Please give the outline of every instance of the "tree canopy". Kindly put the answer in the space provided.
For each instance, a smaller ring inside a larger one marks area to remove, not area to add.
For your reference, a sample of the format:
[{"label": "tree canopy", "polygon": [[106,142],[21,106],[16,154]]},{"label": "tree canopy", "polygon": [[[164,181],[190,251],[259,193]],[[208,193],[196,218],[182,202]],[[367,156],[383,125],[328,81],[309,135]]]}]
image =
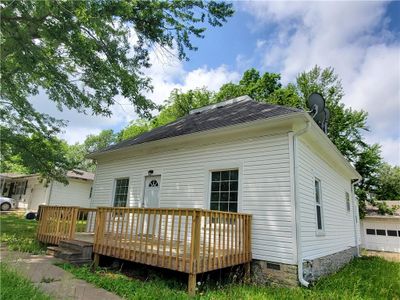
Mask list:
[{"label": "tree canopy", "polygon": [[377,171],[378,175],[378,180],[376,192],[377,199],[382,200],[400,200],[400,166],[391,166],[385,162]]},{"label": "tree canopy", "polygon": [[94,1],[56,0],[28,1],[1,1],[1,60],[0,69],[2,77],[1,100],[1,145],[2,159],[18,156],[21,161],[46,177],[64,180],[63,173],[71,164],[63,158],[64,148],[55,137],[66,123],[37,111],[29,101],[29,97],[42,92],[62,110],[63,108],[74,109],[81,113],[89,113],[97,115],[109,115],[116,96],[122,96],[130,101],[139,115],[150,117],[150,111],[156,107],[154,103],[145,97],[144,93],[152,89],[150,78],[146,77],[143,71],[150,66],[149,57],[150,51],[156,48],[168,51],[175,46],[180,60],[188,59],[187,50],[197,50],[192,41],[193,38],[200,38],[204,36],[206,22],[213,26],[222,26],[233,13],[232,4],[216,1],[189,0],[177,1],[134,1],[122,0]]}]

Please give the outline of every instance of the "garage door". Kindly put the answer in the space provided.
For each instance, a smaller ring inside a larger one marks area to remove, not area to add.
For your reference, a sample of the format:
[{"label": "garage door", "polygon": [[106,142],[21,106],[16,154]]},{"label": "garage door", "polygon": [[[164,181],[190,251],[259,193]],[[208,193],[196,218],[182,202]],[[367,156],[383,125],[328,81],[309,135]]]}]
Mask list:
[{"label": "garage door", "polygon": [[396,252],[400,252],[400,219],[394,220],[388,218],[380,221],[376,220],[363,220],[363,241],[362,246],[367,249],[381,251]]}]

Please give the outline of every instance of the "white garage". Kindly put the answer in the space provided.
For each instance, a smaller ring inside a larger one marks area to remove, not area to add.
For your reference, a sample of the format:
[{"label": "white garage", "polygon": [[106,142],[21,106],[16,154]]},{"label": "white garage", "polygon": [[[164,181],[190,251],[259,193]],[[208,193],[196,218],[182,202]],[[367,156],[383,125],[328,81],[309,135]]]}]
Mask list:
[{"label": "white garage", "polygon": [[[399,211],[396,211],[394,215],[379,215],[376,210],[369,208],[367,210],[368,214],[362,221],[362,227],[361,225],[362,233],[362,247],[369,250],[392,252],[396,252],[400,253],[400,216]],[[400,203],[400,201],[385,201],[388,202],[393,202],[395,204],[389,203],[388,206],[392,206]]]}]

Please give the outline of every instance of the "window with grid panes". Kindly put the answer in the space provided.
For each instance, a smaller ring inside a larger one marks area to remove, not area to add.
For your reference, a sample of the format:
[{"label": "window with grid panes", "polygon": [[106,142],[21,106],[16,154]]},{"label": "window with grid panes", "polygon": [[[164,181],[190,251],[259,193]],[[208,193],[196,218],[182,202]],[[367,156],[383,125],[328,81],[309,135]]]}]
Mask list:
[{"label": "window with grid panes", "polygon": [[225,211],[234,212],[238,212],[238,170],[227,170],[223,171],[213,171],[211,175],[211,185],[210,208],[212,210]]},{"label": "window with grid panes", "polygon": [[323,215],[322,208],[321,189],[321,183],[319,179],[315,178],[315,194],[316,208],[317,228],[318,231],[323,231]]},{"label": "window with grid panes", "polygon": [[128,194],[129,182],[129,178],[122,178],[120,179],[116,179],[115,189],[114,196],[114,207],[126,207]]}]

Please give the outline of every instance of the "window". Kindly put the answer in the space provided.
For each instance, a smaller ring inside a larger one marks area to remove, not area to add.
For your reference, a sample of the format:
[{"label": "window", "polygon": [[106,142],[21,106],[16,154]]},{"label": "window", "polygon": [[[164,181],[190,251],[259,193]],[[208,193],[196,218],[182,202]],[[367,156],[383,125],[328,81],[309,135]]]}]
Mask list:
[{"label": "window", "polygon": [[227,170],[225,171],[220,171],[212,172],[211,177],[211,186],[210,209],[213,210],[225,211],[234,212],[238,212],[238,170]]},{"label": "window", "polygon": [[14,194],[17,195],[21,195],[25,194],[27,186],[28,181],[22,181],[20,182],[16,182],[15,186],[14,187]]},{"label": "window", "polygon": [[316,206],[317,230],[319,231],[323,231],[323,217],[322,206],[321,187],[321,183],[319,179],[315,179],[315,196]]},{"label": "window", "polygon": [[387,234],[388,236],[392,236],[396,237],[397,235],[397,231],[395,230],[387,230]]},{"label": "window", "polygon": [[127,201],[129,182],[129,178],[123,178],[119,179],[116,179],[114,197],[114,207],[126,207]]},{"label": "window", "polygon": [[148,186],[151,187],[158,187],[159,185],[157,181],[158,180],[152,180],[149,184]]},{"label": "window", "polygon": [[377,229],[376,232],[377,235],[380,235],[385,236],[386,235],[386,231],[382,229]]},{"label": "window", "polygon": [[375,235],[375,229],[366,229],[366,234],[369,235]]},{"label": "window", "polygon": [[348,192],[345,193],[346,204],[346,208],[349,213],[350,211],[350,196]]}]

